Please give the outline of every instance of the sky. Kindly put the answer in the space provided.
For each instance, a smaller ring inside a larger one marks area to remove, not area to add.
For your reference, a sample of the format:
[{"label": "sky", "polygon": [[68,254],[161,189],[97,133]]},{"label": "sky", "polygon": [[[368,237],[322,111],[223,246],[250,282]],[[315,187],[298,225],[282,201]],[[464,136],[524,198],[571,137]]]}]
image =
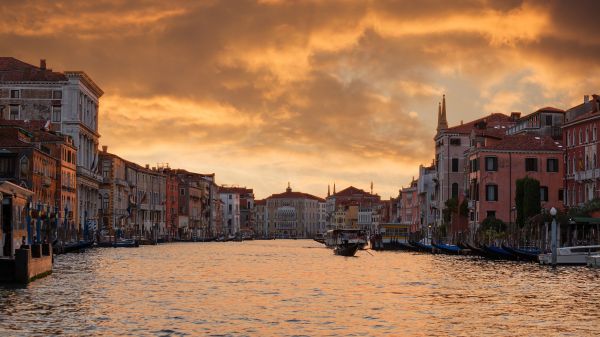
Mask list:
[{"label": "sky", "polygon": [[105,92],[100,102],[100,145],[107,145],[110,152],[140,164],[168,163],[172,167],[203,173],[216,173],[216,183],[251,187],[259,199],[284,190],[289,181],[293,189],[323,197],[334,182],[338,191],[350,185],[367,190],[373,181],[374,191],[384,198],[398,195],[398,190],[418,175],[418,165],[432,162],[438,104],[445,93],[450,126],[491,113],[519,111],[525,115],[547,105],[565,109],[583,102],[583,95],[598,93],[600,86],[600,2],[593,1],[429,1],[309,1],[256,0],[206,1],[153,0],[133,1],[5,1],[0,3],[0,56],[11,56],[37,66],[42,58],[53,71],[84,70]]}]

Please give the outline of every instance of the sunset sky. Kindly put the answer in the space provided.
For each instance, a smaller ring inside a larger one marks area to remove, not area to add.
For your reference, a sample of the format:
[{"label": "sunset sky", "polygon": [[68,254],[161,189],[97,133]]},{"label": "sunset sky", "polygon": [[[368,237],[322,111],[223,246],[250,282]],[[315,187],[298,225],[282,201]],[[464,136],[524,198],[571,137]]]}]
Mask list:
[{"label": "sunset sky", "polygon": [[450,126],[490,113],[520,111],[526,114],[546,105],[565,109],[583,101],[583,95],[600,92],[600,3],[593,1],[292,1],[143,1],[3,1],[0,7],[0,56],[12,56],[37,66],[42,57],[54,71],[83,70],[105,91],[100,107],[100,145],[109,145],[109,151],[140,164],[169,162],[170,166],[205,173],[217,173],[217,183],[252,187],[258,199],[283,191],[289,181],[294,189],[324,197],[328,184],[336,183],[338,190],[351,185],[368,190],[372,180],[375,192],[386,198],[393,196],[417,174],[419,163],[429,164],[433,157],[433,141],[438,103],[446,93]]}]

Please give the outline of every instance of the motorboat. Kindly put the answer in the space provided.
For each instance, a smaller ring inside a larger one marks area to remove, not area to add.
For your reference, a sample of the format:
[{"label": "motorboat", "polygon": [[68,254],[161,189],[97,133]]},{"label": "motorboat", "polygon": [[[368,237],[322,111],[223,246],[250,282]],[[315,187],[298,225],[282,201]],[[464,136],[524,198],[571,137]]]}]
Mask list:
[{"label": "motorboat", "polygon": [[[600,254],[600,245],[592,245],[588,246],[581,246],[563,247],[557,248],[556,263],[564,265],[586,265],[586,258],[589,256],[596,255]],[[545,253],[538,256],[540,264],[552,264],[552,253]]]}]

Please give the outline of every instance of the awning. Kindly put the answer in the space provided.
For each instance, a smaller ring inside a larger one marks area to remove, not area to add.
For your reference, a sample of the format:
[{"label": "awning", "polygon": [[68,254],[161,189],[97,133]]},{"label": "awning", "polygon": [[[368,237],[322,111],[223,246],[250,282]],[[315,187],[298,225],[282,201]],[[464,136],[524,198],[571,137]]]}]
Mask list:
[{"label": "awning", "polygon": [[600,224],[600,218],[584,217],[573,217],[572,219],[575,223],[582,224],[586,223],[589,224]]}]

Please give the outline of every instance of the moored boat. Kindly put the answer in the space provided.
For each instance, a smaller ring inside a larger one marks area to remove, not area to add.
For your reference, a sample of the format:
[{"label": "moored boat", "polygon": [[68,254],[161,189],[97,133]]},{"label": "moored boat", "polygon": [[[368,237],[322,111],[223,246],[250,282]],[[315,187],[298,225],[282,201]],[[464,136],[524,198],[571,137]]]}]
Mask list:
[{"label": "moored boat", "polygon": [[540,248],[534,247],[511,247],[506,245],[502,245],[502,248],[511,254],[517,257],[519,260],[524,261],[539,262],[538,257],[541,252]]},{"label": "moored boat", "polygon": [[334,229],[326,232],[324,236],[325,245],[329,248],[334,248],[338,245],[345,242],[350,243],[357,243],[359,246],[359,248],[363,247],[367,245],[367,238],[365,230],[355,229]]},{"label": "moored boat", "polygon": [[[557,248],[557,259],[556,263],[564,265],[586,265],[586,259],[588,256],[597,255],[600,253],[600,245],[591,245],[589,246],[583,246],[563,247]],[[546,253],[544,254],[540,254],[538,257],[541,264],[552,264],[552,253]]]},{"label": "moored boat", "polygon": [[342,256],[350,257],[354,256],[359,248],[360,244],[358,243],[341,243],[337,245],[333,248],[334,254]]},{"label": "moored boat", "polygon": [[456,255],[460,254],[461,249],[460,247],[456,245],[452,245],[436,243],[432,243],[432,246],[441,252],[445,254]]},{"label": "moored boat", "polygon": [[485,253],[487,258],[498,260],[515,260],[519,259],[517,257],[501,247],[490,245],[491,246],[484,245],[483,244],[482,249]]}]

